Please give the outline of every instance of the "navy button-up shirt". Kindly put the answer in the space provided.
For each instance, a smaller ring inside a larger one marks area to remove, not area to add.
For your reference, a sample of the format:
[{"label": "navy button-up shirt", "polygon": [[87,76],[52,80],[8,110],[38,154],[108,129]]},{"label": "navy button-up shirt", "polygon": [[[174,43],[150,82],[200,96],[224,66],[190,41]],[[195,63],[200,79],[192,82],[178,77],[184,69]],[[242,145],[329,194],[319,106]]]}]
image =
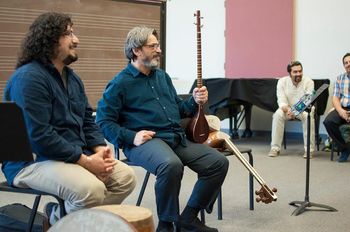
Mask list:
[{"label": "navy button-up shirt", "polygon": [[[4,101],[13,101],[22,108],[27,129],[33,153],[37,156],[35,162],[47,160],[55,160],[75,163],[80,157],[84,150],[99,145],[105,145],[103,134],[99,127],[95,124],[91,108],[86,97],[82,81],[70,68],[66,67],[67,83],[67,88],[65,88],[60,75],[56,68],[52,65],[46,66],[34,61],[23,66],[17,69],[7,83],[4,93]],[[25,162],[4,162],[2,168],[9,183],[12,183],[15,176],[21,169],[31,163]]]},{"label": "navy button-up shirt", "polygon": [[127,67],[118,74],[107,86],[102,98],[98,104],[96,118],[97,123],[102,129],[107,140],[120,148],[133,146],[134,137],[139,130],[151,130],[156,132],[154,137],[162,139],[172,147],[174,144],[178,135],[182,143],[185,146],[185,134],[180,125],[181,118],[193,116],[197,106],[192,96],[186,101],[178,97],[175,89],[168,74],[160,69],[152,70],[148,76],[138,71],[130,62]]}]

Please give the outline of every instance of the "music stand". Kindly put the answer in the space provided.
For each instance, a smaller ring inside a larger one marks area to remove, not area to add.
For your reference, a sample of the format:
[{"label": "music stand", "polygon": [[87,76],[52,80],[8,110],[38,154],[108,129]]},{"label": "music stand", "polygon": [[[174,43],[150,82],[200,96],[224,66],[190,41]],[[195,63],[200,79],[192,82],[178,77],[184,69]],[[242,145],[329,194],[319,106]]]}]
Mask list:
[{"label": "music stand", "polygon": [[311,108],[319,96],[324,90],[328,88],[329,84],[323,84],[316,92],[312,98],[313,99],[298,112],[301,112],[305,111],[308,113],[307,120],[307,147],[306,168],[306,182],[305,197],[304,201],[293,201],[288,204],[297,207],[293,212],[292,215],[297,216],[307,210],[307,208],[315,206],[316,207],[324,209],[323,211],[331,211],[333,212],[338,211],[334,208],[323,204],[314,203],[309,201],[309,184],[310,162],[310,116]]},{"label": "music stand", "polygon": [[26,128],[24,119],[21,108],[13,102],[0,102],[0,141],[2,145],[2,149],[0,157],[0,163],[3,161],[33,161],[33,156],[31,146],[29,142],[28,136]]}]

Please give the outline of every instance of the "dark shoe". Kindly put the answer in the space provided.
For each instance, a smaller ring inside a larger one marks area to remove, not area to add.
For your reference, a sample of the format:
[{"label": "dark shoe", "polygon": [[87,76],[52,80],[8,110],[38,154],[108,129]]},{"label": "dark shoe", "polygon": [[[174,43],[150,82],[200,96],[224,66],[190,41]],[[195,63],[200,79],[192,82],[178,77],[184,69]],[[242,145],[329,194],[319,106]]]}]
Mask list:
[{"label": "dark shoe", "polygon": [[207,226],[197,218],[196,218],[192,221],[181,221],[181,232],[218,232],[218,229],[209,227]]},{"label": "dark shoe", "polygon": [[54,202],[51,202],[47,203],[44,207],[44,213],[46,217],[46,219],[44,223],[44,227],[48,227],[48,229],[51,225],[50,222],[50,218],[52,211],[58,207],[58,204]]},{"label": "dark shoe", "polygon": [[342,151],[338,159],[338,162],[346,162],[349,156],[349,154],[347,150],[343,150],[345,151]]},{"label": "dark shoe", "polygon": [[241,137],[244,138],[251,138],[252,136],[252,131],[249,129],[245,129],[245,130],[242,135]]},{"label": "dark shoe", "polygon": [[156,232],[174,232],[174,227],[172,222],[162,222],[160,221],[156,230]]},{"label": "dark shoe", "polygon": [[171,228],[161,228],[157,227],[156,232],[174,232],[174,228],[173,227]]}]

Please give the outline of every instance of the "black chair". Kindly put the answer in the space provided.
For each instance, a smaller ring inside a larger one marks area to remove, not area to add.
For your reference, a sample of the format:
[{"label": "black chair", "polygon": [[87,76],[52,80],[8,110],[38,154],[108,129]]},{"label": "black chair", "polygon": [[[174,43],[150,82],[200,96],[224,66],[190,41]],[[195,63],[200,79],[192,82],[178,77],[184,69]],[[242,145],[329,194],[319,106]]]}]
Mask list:
[{"label": "black chair", "polygon": [[28,188],[20,188],[12,187],[8,186],[7,182],[5,180],[4,182],[0,182],[0,191],[5,192],[20,193],[27,194],[36,195],[35,198],[30,216],[28,220],[28,225],[26,231],[27,232],[28,232],[32,231],[34,220],[37,213],[38,208],[41,198],[42,195],[46,195],[54,197],[58,202],[59,203],[60,211],[60,216],[61,218],[65,216],[66,214],[65,208],[64,205],[64,200],[57,196],[56,195],[40,191]]},{"label": "black chair", "polygon": [[[2,154],[0,158],[0,163],[4,161],[32,161],[33,157],[24,121],[23,115],[21,110],[15,103],[11,102],[0,102],[0,131],[3,133],[0,133],[0,143],[2,148]],[[61,217],[65,216],[66,214],[64,206],[64,201],[56,195],[32,189],[28,188],[21,188],[13,187],[9,186],[7,182],[5,181],[0,183],[0,191],[5,192],[19,193],[36,195],[34,202],[26,231],[30,232],[32,229],[35,217],[40,201],[42,195],[49,195],[57,199],[59,204]]]},{"label": "black chair", "polygon": [[[146,171],[145,175],[136,204],[138,206],[140,206],[147,186],[149,178],[151,173],[147,171]],[[250,172],[249,175],[249,206],[250,210],[254,210],[254,187],[253,176]],[[222,206],[222,191],[220,190],[217,200],[218,214],[218,220],[222,220],[223,219]],[[243,154],[247,154],[249,158],[249,162],[253,167],[253,159],[252,150],[249,148],[239,148],[240,152]],[[120,159],[120,156],[118,151],[116,151],[116,158],[129,165],[133,166],[137,166],[126,158],[124,159]],[[223,151],[222,153],[226,156],[230,156],[234,155],[233,152],[229,151]],[[205,219],[205,214],[203,209],[201,212],[201,219],[204,223]]]},{"label": "black chair", "polygon": [[[249,197],[249,208],[250,210],[254,210],[254,187],[253,176],[250,172],[249,174],[249,193],[248,191]],[[217,198],[218,221],[223,219],[222,206],[222,193],[221,188]],[[249,159],[248,160],[251,166],[253,166],[253,160],[252,149],[248,148],[238,148],[241,154],[247,154]],[[221,152],[226,156],[230,156],[234,155],[234,153],[230,151],[226,150]],[[205,221],[205,211],[203,210],[201,210],[201,219],[204,223]]]},{"label": "black chair", "polygon": [[334,157],[334,152],[338,152],[337,153],[338,158],[340,153],[337,145],[337,143],[336,145],[334,141],[332,141],[331,148],[331,153],[330,160],[333,161]]},{"label": "black chair", "polygon": [[[325,90],[318,98],[314,105],[315,107],[315,112],[314,116],[315,124],[315,144],[317,147],[317,151],[319,151],[319,147],[321,138],[319,134],[320,120],[320,116],[324,114],[325,110],[326,110],[329,93],[328,88],[326,92]],[[324,84],[330,84],[330,80],[328,79],[313,79],[314,83],[315,91],[319,88]],[[285,150],[286,148],[286,142],[285,133],[284,135],[284,139],[283,140]]]},{"label": "black chair", "polygon": [[[142,186],[141,187],[140,191],[136,204],[136,206],[140,206],[141,204],[144,193],[147,186],[148,181],[151,173],[147,171],[146,171]],[[128,158],[121,158],[120,155],[119,148],[115,149],[115,153],[116,159],[121,161],[130,166],[139,166],[129,160]]]},{"label": "black chair", "polygon": [[[146,171],[145,175],[140,191],[136,204],[138,206],[140,206],[148,183],[149,178],[151,173],[147,171]],[[254,198],[253,179],[253,175],[249,173],[249,204],[250,210],[254,210],[254,201],[253,196]],[[222,194],[221,189],[217,199],[218,209],[218,220],[222,220]],[[253,161],[252,150],[250,149],[240,149],[241,154],[248,154],[249,159],[249,163],[253,166]],[[126,158],[124,159],[120,159],[120,156],[118,151],[116,150],[115,155],[116,153],[116,158],[129,165],[134,166],[138,166],[136,165]],[[182,128],[186,128],[187,124],[189,120],[190,119],[186,118],[181,121],[181,126]],[[189,98],[192,94],[179,94],[178,96],[185,100]],[[222,152],[225,156],[229,156],[234,155],[233,152],[227,151]],[[204,104],[204,113],[209,114],[208,104]],[[201,212],[201,219],[204,223],[205,221],[205,214],[203,209]]]},{"label": "black chair", "polygon": [[[316,114],[314,114],[315,128],[315,144],[317,148],[317,151],[319,151],[320,139],[319,130],[320,116]],[[286,133],[285,129],[284,128],[283,139],[283,144],[285,150],[287,146]],[[298,119],[292,119],[294,120],[289,120],[285,122],[291,121],[289,122],[302,122]]]}]

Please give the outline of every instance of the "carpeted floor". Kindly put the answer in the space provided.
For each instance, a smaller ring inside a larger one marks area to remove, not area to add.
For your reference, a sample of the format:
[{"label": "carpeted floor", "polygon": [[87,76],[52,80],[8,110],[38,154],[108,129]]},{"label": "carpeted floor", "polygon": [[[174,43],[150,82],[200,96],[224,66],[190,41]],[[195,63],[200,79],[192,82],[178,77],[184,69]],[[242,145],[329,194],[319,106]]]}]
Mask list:
[{"label": "carpeted floor", "polygon": [[[278,188],[278,200],[270,204],[256,203],[253,211],[249,210],[248,185],[248,170],[233,156],[228,157],[230,161],[230,169],[222,189],[223,197],[223,220],[217,220],[217,214],[216,205],[213,213],[205,216],[208,226],[216,227],[222,232],[230,232],[234,231],[245,232],[255,231],[260,232],[324,232],[328,231],[341,232],[350,231],[350,203],[349,199],[350,189],[349,181],[350,177],[350,162],[340,163],[330,160],[330,152],[316,151],[315,157],[311,160],[309,198],[310,202],[325,204],[336,208],[338,212],[321,211],[314,207],[298,216],[290,216],[295,208],[289,205],[289,202],[296,200],[304,201],[305,191],[305,174],[306,160],[302,158],[303,152],[302,140],[298,139],[288,139],[287,149],[282,151],[280,157],[272,158],[267,156],[269,149],[269,136],[235,140],[236,145],[252,148],[255,168],[269,186]],[[180,196],[181,207],[184,207],[189,196],[196,179],[196,175],[186,168]],[[154,176],[151,177],[141,205],[152,210],[156,225],[157,221],[154,192]],[[33,202],[33,197],[29,195],[23,195],[0,192],[0,206],[17,201],[31,206]],[[139,167],[135,167],[138,180],[137,188],[125,202],[125,204],[135,204],[141,186],[145,171]],[[41,211],[44,203],[53,200],[48,197],[44,197],[39,207]],[[260,189],[259,184],[254,180],[256,190]],[[0,176],[0,181],[5,177]]]}]

